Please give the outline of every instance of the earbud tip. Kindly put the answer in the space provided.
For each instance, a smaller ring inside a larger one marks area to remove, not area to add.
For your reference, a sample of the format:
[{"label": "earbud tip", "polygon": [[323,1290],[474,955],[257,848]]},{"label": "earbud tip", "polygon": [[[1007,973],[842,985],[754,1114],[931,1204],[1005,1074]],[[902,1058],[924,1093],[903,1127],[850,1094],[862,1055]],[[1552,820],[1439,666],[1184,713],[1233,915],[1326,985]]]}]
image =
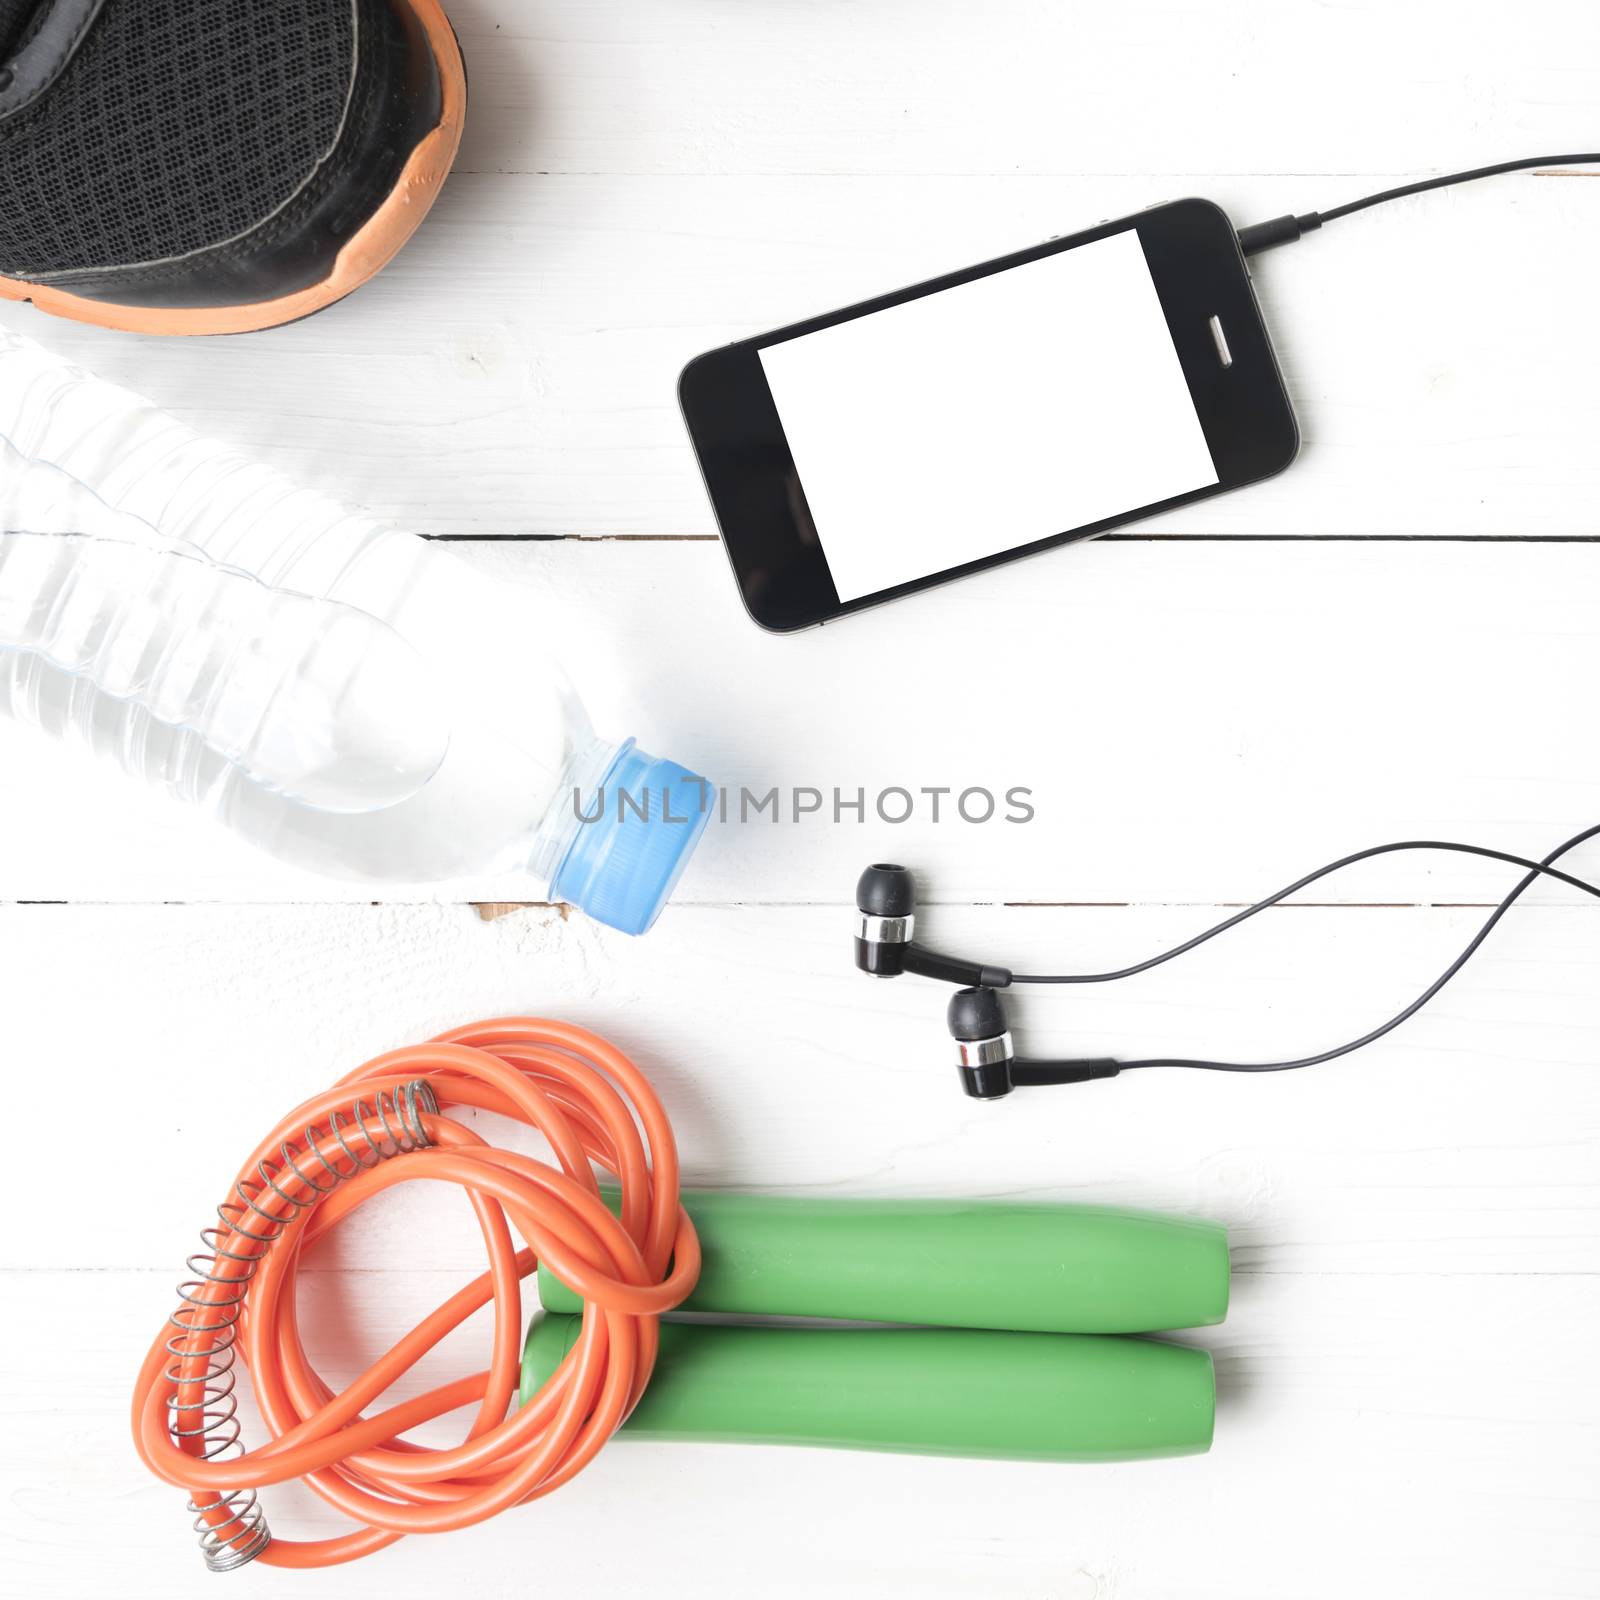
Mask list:
[{"label": "earbud tip", "polygon": [[947,1010],[947,1021],[952,1038],[963,1043],[995,1038],[1007,1032],[1007,1026],[1003,1004],[997,991],[982,986],[958,990],[950,999]]},{"label": "earbud tip", "polygon": [[897,864],[876,863],[866,869],[857,883],[857,909],[865,915],[884,917],[904,917],[914,914],[915,901],[914,886],[909,869]]}]

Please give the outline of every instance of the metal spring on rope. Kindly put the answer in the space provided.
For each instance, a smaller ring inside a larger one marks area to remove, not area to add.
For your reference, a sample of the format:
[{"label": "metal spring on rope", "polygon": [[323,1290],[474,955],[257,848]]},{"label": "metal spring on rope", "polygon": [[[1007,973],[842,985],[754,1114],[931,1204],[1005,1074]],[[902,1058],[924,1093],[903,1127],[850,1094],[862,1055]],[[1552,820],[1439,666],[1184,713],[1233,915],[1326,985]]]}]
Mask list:
[{"label": "metal spring on rope", "polygon": [[[164,1347],[172,1359],[166,1370],[171,1437],[201,1460],[224,1460],[243,1454],[234,1368],[239,1322],[249,1283],[286,1227],[341,1183],[391,1157],[429,1146],[424,1116],[438,1112],[436,1097],[424,1079],[353,1102],[347,1114],[336,1111],[257,1164],[256,1175],[236,1181],[233,1197],[218,1206],[219,1225],[201,1230],[202,1250],[187,1258],[188,1279],[177,1288],[181,1303],[168,1319],[174,1331]],[[255,1489],[242,1489],[188,1500],[206,1567],[213,1572],[232,1571],[259,1556],[272,1538]]]}]

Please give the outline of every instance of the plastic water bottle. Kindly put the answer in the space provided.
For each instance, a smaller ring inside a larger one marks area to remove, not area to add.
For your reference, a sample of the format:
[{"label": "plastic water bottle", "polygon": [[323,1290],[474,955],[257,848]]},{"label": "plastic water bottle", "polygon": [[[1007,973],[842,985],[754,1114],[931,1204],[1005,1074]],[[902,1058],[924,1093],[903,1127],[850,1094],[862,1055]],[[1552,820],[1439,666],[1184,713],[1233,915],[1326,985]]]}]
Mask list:
[{"label": "plastic water bottle", "polygon": [[633,934],[649,928],[673,888],[709,818],[709,786],[678,764],[596,736],[568,679],[544,646],[536,591],[489,582],[440,547],[358,516],[193,432],[149,403],[0,329],[0,710],[56,736],[81,738],[131,771],[213,814],[249,842],[294,865],[361,880],[422,882],[523,869],[600,922]]}]

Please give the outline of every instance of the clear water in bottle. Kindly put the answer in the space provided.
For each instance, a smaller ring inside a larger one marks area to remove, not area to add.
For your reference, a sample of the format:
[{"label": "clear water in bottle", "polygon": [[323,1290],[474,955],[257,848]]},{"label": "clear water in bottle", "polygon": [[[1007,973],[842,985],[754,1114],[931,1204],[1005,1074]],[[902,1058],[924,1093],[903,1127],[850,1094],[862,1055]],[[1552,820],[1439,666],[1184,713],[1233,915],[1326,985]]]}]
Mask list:
[{"label": "clear water in bottle", "polygon": [[438,546],[358,516],[195,433],[154,406],[0,330],[0,709],[57,736],[78,737],[282,859],[338,877],[413,882],[523,869],[600,921],[636,934],[655,921],[709,816],[708,785],[679,765],[597,737],[537,624],[537,596],[518,586],[491,583]]}]

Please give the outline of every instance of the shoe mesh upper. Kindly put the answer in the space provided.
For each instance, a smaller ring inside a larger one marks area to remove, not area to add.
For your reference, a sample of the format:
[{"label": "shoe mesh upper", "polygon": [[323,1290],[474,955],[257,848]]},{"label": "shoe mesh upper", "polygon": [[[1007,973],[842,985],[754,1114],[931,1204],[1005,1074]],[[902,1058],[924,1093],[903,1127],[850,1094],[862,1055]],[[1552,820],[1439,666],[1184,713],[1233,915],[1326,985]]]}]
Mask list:
[{"label": "shoe mesh upper", "polygon": [[0,274],[25,278],[63,271],[158,261],[225,241],[261,222],[298,190],[336,139],[351,85],[356,41],[352,0],[108,0],[100,18],[59,80],[33,104],[0,122]]}]

